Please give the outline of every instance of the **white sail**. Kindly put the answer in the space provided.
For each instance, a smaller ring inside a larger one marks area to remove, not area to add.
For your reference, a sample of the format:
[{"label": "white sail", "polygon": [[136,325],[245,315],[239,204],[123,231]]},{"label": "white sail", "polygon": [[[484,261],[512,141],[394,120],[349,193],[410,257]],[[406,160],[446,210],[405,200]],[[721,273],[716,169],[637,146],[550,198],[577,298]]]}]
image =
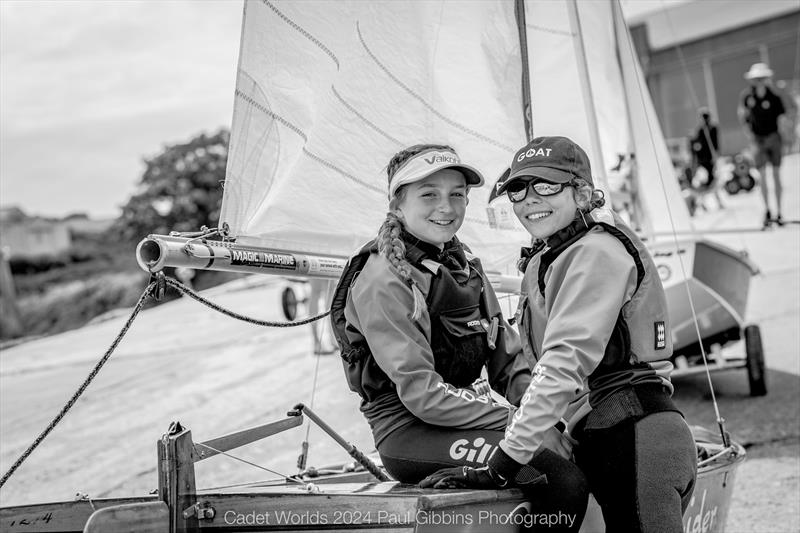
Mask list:
[{"label": "white sail", "polygon": [[[490,184],[496,179],[525,140],[522,112],[520,49],[512,2],[363,2],[260,1],[246,3],[231,142],[221,220],[228,223],[239,240],[281,249],[345,256],[375,235],[388,207],[386,164],[395,152],[417,143],[445,143],[455,147],[465,161],[481,170]],[[485,208],[490,186],[471,192],[467,221],[459,234],[490,267],[509,262],[528,239],[523,229],[491,229]]]},{"label": "white sail", "polygon": [[[690,218],[681,194],[658,120],[617,0],[549,1],[530,1],[525,2],[529,68],[531,83],[532,127],[534,135],[566,135],[586,149],[591,161],[598,187],[608,192],[607,172],[616,163],[619,154],[634,154],[642,226],[646,233],[661,233],[691,230]],[[569,17],[571,4],[575,9],[577,21]],[[586,69],[586,79],[581,78],[581,69]],[[594,132],[596,123],[597,143],[592,138]],[[579,48],[585,50],[585,57],[580,57]]]},{"label": "white sail", "polygon": [[[488,185],[471,193],[467,220],[459,235],[492,268],[508,272],[519,247],[530,239],[511,214],[507,201],[499,200],[486,210],[491,184],[509,164],[513,153],[526,142],[523,117],[522,58],[514,2],[481,1],[351,2],[265,0],[246,2],[231,141],[221,220],[228,223],[239,242],[316,254],[346,256],[375,234],[388,206],[385,166],[393,153],[414,143],[431,142],[451,144],[466,161],[484,172]],[[641,189],[648,231],[689,230],[687,214],[634,52],[627,48],[627,32],[615,1],[577,1],[578,24],[570,18],[568,1],[525,1],[533,135],[568,135],[588,150],[600,188],[608,188],[603,176],[619,154],[635,152],[640,176],[651,184]],[[674,220],[670,222],[665,204],[672,206]],[[582,44],[587,55],[581,58],[577,44]],[[589,119],[596,115],[596,128]]]}]

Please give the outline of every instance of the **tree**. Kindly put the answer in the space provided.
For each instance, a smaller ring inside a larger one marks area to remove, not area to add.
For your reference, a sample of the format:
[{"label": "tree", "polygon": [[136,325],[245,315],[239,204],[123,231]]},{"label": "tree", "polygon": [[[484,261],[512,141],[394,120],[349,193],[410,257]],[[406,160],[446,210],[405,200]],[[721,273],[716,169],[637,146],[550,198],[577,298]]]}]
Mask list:
[{"label": "tree", "polygon": [[139,183],[139,190],[131,197],[123,208],[122,214],[109,230],[113,237],[134,243],[151,233],[166,234],[171,231],[198,231],[202,225],[214,227],[219,219],[229,140],[229,131],[222,129],[209,137],[205,132],[185,143],[166,146],[163,152],[150,159],[145,159],[146,169]]}]

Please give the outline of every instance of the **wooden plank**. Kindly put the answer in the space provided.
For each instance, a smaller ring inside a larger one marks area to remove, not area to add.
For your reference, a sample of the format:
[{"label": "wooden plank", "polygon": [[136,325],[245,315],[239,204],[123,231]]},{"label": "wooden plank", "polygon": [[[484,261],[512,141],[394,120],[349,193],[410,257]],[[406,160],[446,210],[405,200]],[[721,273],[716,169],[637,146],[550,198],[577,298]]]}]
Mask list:
[{"label": "wooden plank", "polygon": [[175,422],[158,443],[158,457],[159,495],[170,511],[169,533],[182,533],[197,530],[197,517],[192,514],[184,515],[195,503],[196,493],[194,466],[195,459],[191,431],[182,427],[179,422]]},{"label": "wooden plank", "polygon": [[287,418],[279,421],[266,424],[243,430],[200,443],[196,443],[196,450],[195,461],[199,461],[214,456],[221,452],[226,452],[298,426],[302,424],[304,419],[302,415]]}]

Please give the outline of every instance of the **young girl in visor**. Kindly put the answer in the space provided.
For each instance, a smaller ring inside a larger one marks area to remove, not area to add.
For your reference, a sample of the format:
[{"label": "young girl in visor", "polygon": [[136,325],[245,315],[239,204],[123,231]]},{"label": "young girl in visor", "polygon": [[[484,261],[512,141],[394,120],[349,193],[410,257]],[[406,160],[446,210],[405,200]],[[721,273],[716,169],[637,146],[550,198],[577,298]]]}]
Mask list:
[{"label": "young girl in visor", "polygon": [[508,194],[517,217],[533,238],[533,247],[523,251],[520,267],[524,274],[518,320],[524,352],[536,362],[533,378],[495,453],[484,468],[440,471],[422,482],[426,486],[448,487],[457,486],[488,487],[504,485],[547,444],[544,436],[562,419],[566,421],[571,440],[575,442],[574,455],[602,509],[607,531],[682,532],[682,514],[688,505],[696,478],[696,451],[691,432],[671,399],[672,387],[669,378],[672,351],[665,296],[655,265],[640,239],[612,212],[603,208],[603,193],[594,189],[588,157],[578,145],[564,137],[538,137],[516,153],[509,174],[497,183],[496,192]]},{"label": "young girl in visor", "polygon": [[[490,387],[516,406],[531,382],[531,366],[522,353],[518,336],[503,318],[498,301],[478,259],[472,256],[455,235],[464,220],[469,188],[483,184],[483,177],[473,168],[462,163],[453,148],[442,145],[416,145],[395,155],[388,164],[390,209],[376,239],[351,258],[337,286],[332,305],[333,330],[340,345],[349,387],[362,397],[361,410],[369,423],[385,469],[397,480],[413,484],[441,468],[457,466],[481,467],[496,448],[514,408],[494,402],[489,394],[480,394],[473,385],[485,369]],[[519,484],[530,492],[532,505],[539,512],[561,512],[573,518],[561,529],[578,531],[589,498],[584,476],[574,464],[552,452],[542,454],[519,472]]]}]

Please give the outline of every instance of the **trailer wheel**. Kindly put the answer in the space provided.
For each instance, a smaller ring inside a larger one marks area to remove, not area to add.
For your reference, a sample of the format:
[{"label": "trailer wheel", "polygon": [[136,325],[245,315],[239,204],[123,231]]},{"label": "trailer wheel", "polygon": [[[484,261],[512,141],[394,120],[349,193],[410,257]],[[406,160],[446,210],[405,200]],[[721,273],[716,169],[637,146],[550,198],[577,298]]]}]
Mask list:
[{"label": "trailer wheel", "polygon": [[763,348],[759,326],[755,325],[751,325],[746,327],[744,331],[746,354],[746,366],[751,396],[763,396],[767,394],[765,366],[764,361]]},{"label": "trailer wheel", "polygon": [[297,307],[298,301],[294,290],[290,287],[286,287],[282,292],[281,297],[281,301],[283,313],[286,319],[290,321],[294,321],[297,315]]},{"label": "trailer wheel", "polygon": [[746,191],[750,191],[754,188],[756,183],[754,179],[749,173],[742,177],[741,188]]},{"label": "trailer wheel", "polygon": [[740,185],[737,179],[733,178],[728,181],[723,185],[727,193],[731,195],[736,195],[740,190]]}]

